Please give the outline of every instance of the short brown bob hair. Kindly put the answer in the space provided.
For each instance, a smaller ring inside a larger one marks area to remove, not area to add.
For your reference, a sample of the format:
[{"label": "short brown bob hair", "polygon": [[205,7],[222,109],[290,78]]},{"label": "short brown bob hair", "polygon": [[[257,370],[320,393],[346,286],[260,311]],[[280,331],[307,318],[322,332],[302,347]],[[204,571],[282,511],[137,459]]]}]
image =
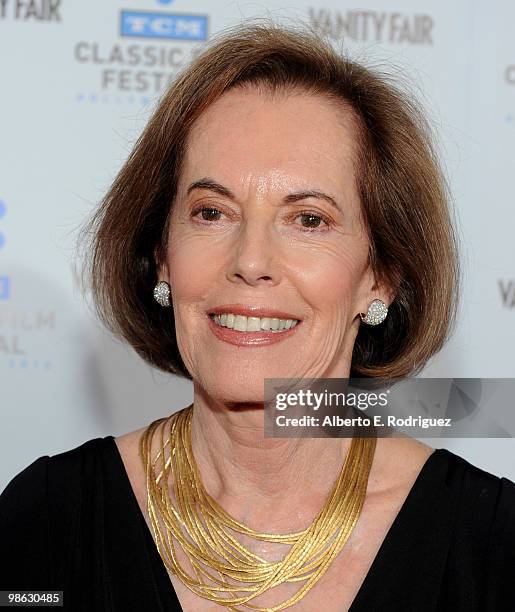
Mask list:
[{"label": "short brown bob hair", "polygon": [[82,230],[78,241],[88,238],[88,252],[82,266],[82,285],[90,288],[99,318],[114,334],[125,339],[146,362],[161,370],[191,379],[178,350],[173,309],[160,307],[152,297],[159,263],[166,254],[169,220],[190,128],[203,111],[232,86],[257,85],[271,91],[303,90],[341,101],[354,115],[359,140],[355,171],[362,212],[370,243],[370,263],[378,279],[386,280],[396,293],[385,322],[375,327],[361,324],[354,347],[351,368],[352,377],[398,377],[416,373],[442,347],[456,318],[459,274],[456,238],[451,217],[447,185],[439,165],[428,122],[415,100],[399,88],[388,75],[368,68],[335,51],[329,42],[306,28],[250,22],[229,28],[213,37],[205,48],[181,73],[162,96],[157,107],[102,202]]}]

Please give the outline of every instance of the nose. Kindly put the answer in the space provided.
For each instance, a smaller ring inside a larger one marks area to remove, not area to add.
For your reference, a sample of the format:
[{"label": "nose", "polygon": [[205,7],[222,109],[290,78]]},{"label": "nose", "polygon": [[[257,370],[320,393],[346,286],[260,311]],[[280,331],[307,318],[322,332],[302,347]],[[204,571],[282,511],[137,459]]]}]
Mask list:
[{"label": "nose", "polygon": [[251,286],[262,284],[275,285],[279,279],[279,273],[275,241],[272,228],[266,220],[254,217],[245,221],[239,229],[233,247],[233,251],[227,271],[227,278],[232,282],[243,282]]}]

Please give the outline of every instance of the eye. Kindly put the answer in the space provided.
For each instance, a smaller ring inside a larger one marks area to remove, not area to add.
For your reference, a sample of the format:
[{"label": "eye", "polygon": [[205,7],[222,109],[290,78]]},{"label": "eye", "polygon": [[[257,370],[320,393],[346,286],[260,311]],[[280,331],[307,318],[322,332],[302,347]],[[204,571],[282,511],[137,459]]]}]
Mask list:
[{"label": "eye", "polygon": [[330,220],[321,214],[309,211],[304,211],[294,217],[297,218],[303,218],[307,219],[307,224],[302,223],[303,231],[312,231],[317,229],[321,227],[320,223],[323,222],[326,226],[330,226]]},{"label": "eye", "polygon": [[215,216],[222,214],[219,210],[213,207],[202,206],[196,209],[192,212],[192,217],[196,217],[201,212],[201,218],[205,221],[214,221],[219,219]]},{"label": "eye", "polygon": [[[318,212],[308,211],[304,211],[294,215],[293,219],[301,218],[305,220],[301,222],[301,231],[306,232],[313,232],[322,227],[322,222],[327,228],[321,231],[325,231],[331,224],[331,220]],[[215,207],[211,206],[201,206],[192,211],[191,216],[196,217],[206,222],[218,221],[224,213]]]}]

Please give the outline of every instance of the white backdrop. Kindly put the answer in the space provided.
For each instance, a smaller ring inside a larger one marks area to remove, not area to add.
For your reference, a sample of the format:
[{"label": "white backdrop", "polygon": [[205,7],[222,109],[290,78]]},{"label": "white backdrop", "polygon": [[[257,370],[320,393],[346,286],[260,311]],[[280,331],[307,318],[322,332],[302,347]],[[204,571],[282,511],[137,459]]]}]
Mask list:
[{"label": "white backdrop", "polygon": [[[39,456],[68,450],[93,437],[129,432],[188,404],[192,399],[191,383],[152,370],[129,348],[109,336],[91,316],[78,289],[74,267],[75,228],[97,204],[129,152],[165,85],[212,34],[228,25],[262,15],[287,23],[303,21],[329,33],[337,48],[348,51],[355,58],[398,75],[421,100],[436,129],[459,220],[465,278],[458,327],[451,341],[424,371],[427,376],[458,377],[515,377],[515,218],[511,182],[515,167],[515,42],[512,31],[515,3],[492,1],[369,0],[363,5],[345,0],[316,2],[210,2],[178,0],[0,0],[0,423],[0,491],[12,476]],[[449,448],[484,469],[515,480],[515,447],[513,439],[428,440],[432,446]]]}]

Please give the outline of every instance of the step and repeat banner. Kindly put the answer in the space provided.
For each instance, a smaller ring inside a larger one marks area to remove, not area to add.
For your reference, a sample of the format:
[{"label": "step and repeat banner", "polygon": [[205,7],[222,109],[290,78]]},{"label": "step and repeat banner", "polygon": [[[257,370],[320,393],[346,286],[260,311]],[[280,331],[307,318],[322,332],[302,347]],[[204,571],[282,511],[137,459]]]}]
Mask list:
[{"label": "step and repeat banner", "polygon": [[[448,178],[459,229],[464,278],[458,325],[451,341],[423,372],[428,377],[515,378],[515,211],[511,182],[515,172],[515,2],[370,0],[363,4],[348,1],[244,2],[160,0],[0,0],[0,449],[0,491],[14,474],[39,456],[67,450],[93,437],[129,432],[192,402],[192,383],[152,370],[131,349],[102,330],[80,292],[75,248],[78,228],[101,198],[129,153],[168,82],[199,52],[213,34],[231,25],[262,17],[287,25],[303,23],[329,37],[337,49],[370,66],[388,72],[420,100],[436,132],[438,149]],[[434,439],[432,446],[449,448],[486,470],[515,479],[515,446],[512,439],[460,439]]]}]

